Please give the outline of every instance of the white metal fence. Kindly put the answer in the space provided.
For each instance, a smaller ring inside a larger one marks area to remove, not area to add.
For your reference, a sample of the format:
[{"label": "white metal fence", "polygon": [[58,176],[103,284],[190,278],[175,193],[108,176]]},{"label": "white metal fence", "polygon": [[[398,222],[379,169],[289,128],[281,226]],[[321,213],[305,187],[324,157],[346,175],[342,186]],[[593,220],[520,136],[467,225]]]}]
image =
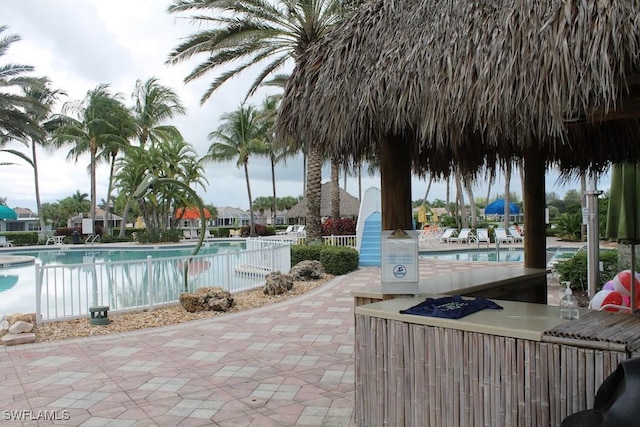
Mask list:
[{"label": "white metal fence", "polygon": [[[95,262],[95,257],[84,256],[83,263],[76,264],[36,266],[36,311],[38,322],[77,318],[89,315],[89,307],[109,306],[110,311],[122,311],[152,309],[156,306],[170,304],[178,302],[180,293],[187,291],[191,292],[202,287],[217,286],[233,293],[264,286],[266,274],[274,271],[289,272],[291,259],[290,242],[249,239],[245,251],[219,253],[210,255],[186,256],[154,259],[151,254],[146,260]],[[186,284],[184,278],[185,264],[188,271]]]},{"label": "white metal fence", "polygon": [[[323,245],[328,246],[341,246],[357,248],[357,236],[353,235],[333,235],[329,236],[322,236]],[[293,234],[289,235],[280,235],[267,237],[259,240],[264,241],[264,240],[286,242],[293,244],[299,244],[301,245],[306,244],[306,237]]]}]

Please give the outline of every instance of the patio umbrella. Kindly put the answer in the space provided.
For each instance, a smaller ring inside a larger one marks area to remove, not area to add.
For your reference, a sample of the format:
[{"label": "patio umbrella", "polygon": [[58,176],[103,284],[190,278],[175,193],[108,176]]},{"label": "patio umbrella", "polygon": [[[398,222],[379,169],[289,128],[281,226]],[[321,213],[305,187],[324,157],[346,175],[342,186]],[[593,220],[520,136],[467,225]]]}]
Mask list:
[{"label": "patio umbrella", "polygon": [[607,220],[606,237],[617,240],[622,243],[630,244],[631,254],[631,302],[632,312],[636,312],[635,260],[635,245],[640,244],[640,164],[626,164],[614,165],[612,172]]},{"label": "patio umbrella", "polygon": [[10,208],[4,205],[0,205],[0,220],[14,220],[18,218],[18,216],[16,212]]}]

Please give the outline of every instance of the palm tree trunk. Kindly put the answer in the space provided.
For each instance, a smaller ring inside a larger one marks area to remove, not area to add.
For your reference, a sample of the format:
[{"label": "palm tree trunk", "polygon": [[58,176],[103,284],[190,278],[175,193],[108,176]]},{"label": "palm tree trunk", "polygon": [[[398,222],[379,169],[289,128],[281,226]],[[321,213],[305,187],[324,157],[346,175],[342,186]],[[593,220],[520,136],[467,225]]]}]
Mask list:
[{"label": "palm tree trunk", "polygon": [[40,234],[43,236],[46,230],[46,225],[42,209],[39,186],[39,178],[37,165],[36,144],[33,140],[31,145],[32,149],[32,158],[34,174],[35,190],[36,204],[40,226]]},{"label": "palm tree trunk", "polygon": [[[586,206],[586,199],[585,195],[586,191],[586,177],[585,173],[581,173],[580,177],[581,195],[581,206],[583,210],[583,213]],[[586,241],[587,227],[583,220],[583,223],[581,227],[581,241]]]},{"label": "palm tree trunk", "polygon": [[105,217],[103,222],[104,228],[110,236],[112,233],[111,227],[109,223],[110,213],[111,209],[110,202],[111,198],[111,194],[113,187],[113,179],[115,167],[115,162],[116,156],[112,154],[110,165],[110,172],[108,182],[107,196],[106,200],[105,213]]},{"label": "palm tree trunk", "polygon": [[456,199],[458,203],[460,215],[460,222],[462,228],[468,228],[468,223],[467,216],[465,210],[465,205],[464,194],[462,186],[462,181],[460,173],[457,170],[455,174],[456,194]]},{"label": "palm tree trunk", "polygon": [[92,147],[91,152],[90,170],[91,178],[91,204],[90,215],[93,229],[91,234],[97,234],[97,232],[95,223],[96,219],[96,194],[97,190],[96,179],[96,149]]},{"label": "palm tree trunk", "polygon": [[505,184],[504,207],[504,214],[503,223],[505,230],[509,228],[510,220],[510,191],[511,169],[511,164],[507,162],[505,169]]},{"label": "palm tree trunk", "polygon": [[447,176],[446,181],[446,211],[448,215],[451,215],[450,206],[450,178],[451,177]]},{"label": "palm tree trunk", "polygon": [[120,238],[124,238],[126,234],[125,232],[126,226],[126,224],[128,220],[128,215],[130,210],[132,199],[129,197],[127,200],[124,210],[123,214],[123,218],[121,224],[119,235]]},{"label": "palm tree trunk", "polygon": [[331,161],[331,216],[334,221],[341,219],[340,212],[340,202],[339,171],[339,167],[338,163],[334,158]]},{"label": "palm tree trunk", "polygon": [[277,212],[277,204],[276,189],[275,166],[275,157],[272,152],[270,157],[271,161],[272,186],[273,195],[272,212],[272,226],[276,226]]},{"label": "palm tree trunk", "polygon": [[477,224],[477,217],[476,206],[473,193],[472,187],[472,183],[471,178],[467,176],[464,181],[464,185],[469,201],[471,213],[471,220],[472,220],[471,224],[472,228],[476,228]]},{"label": "palm tree trunk", "polygon": [[248,169],[248,162],[244,162],[244,169],[248,195],[249,199],[250,221],[250,237],[255,237],[256,236],[254,220],[252,196],[251,192],[249,176]]},{"label": "palm tree trunk", "polygon": [[358,165],[358,200],[361,201],[362,201],[362,165],[360,162]]},{"label": "palm tree trunk", "polygon": [[431,177],[430,176],[428,183],[424,198],[423,199],[423,205],[427,205],[427,199],[432,183],[433,178]]},{"label": "palm tree trunk", "polygon": [[306,222],[307,244],[312,244],[319,243],[321,240],[320,209],[321,191],[322,154],[317,147],[317,145],[313,145],[308,148],[306,159],[307,169],[306,190],[307,206],[308,210],[307,215]]}]

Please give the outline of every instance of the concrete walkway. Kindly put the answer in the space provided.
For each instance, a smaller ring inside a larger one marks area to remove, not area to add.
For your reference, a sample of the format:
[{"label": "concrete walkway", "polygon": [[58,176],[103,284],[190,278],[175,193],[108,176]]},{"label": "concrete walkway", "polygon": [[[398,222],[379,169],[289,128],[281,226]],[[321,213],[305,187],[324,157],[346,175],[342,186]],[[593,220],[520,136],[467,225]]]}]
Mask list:
[{"label": "concrete walkway", "polygon": [[[0,406],[3,425],[160,426],[353,426],[354,388],[354,318],[351,291],[380,285],[380,268],[362,268],[348,275],[338,277],[311,293],[279,304],[239,313],[167,327],[100,337],[0,348]],[[493,263],[420,260],[420,276],[424,277],[498,265]],[[439,247],[463,249],[466,245],[447,244]]]},{"label": "concrete walkway", "polygon": [[[58,425],[105,426],[289,426],[353,426],[354,386],[353,354],[354,350],[354,321],[351,291],[375,285],[380,279],[380,268],[362,268],[353,273],[336,278],[312,293],[275,305],[240,313],[173,326],[109,336],[0,348],[0,409],[4,410],[2,425],[51,425],[54,421],[31,421],[38,417],[55,417]],[[438,275],[497,264],[434,261],[420,263],[420,275]]]}]

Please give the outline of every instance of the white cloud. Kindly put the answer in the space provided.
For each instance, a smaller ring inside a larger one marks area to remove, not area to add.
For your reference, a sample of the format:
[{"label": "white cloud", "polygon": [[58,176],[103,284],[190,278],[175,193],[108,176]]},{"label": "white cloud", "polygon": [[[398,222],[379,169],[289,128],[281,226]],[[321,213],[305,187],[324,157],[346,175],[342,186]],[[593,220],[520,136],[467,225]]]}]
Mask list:
[{"label": "white cloud", "polygon": [[[122,93],[128,103],[136,80],[157,77],[162,83],[176,90],[188,111],[186,116],[178,118],[173,122],[201,156],[210,144],[206,136],[218,126],[220,116],[237,108],[242,102],[258,71],[251,71],[240,78],[231,80],[221,87],[205,105],[200,105],[200,97],[215,77],[211,75],[186,85],[182,80],[198,61],[169,66],[165,62],[171,50],[185,37],[198,29],[186,19],[170,15],[165,11],[169,2],[153,0],[82,0],[3,0],[0,4],[1,25],[10,26],[6,33],[21,35],[22,41],[14,44],[2,61],[34,65],[37,75],[44,75],[52,79],[53,87],[65,90],[71,99],[82,99],[88,91],[101,83],[109,83],[114,91]],[[52,202],[72,195],[76,191],[90,193],[89,175],[86,169],[88,158],[75,163],[65,159],[68,148],[53,152],[41,151],[39,155],[41,194],[43,202]],[[248,208],[244,171],[231,163],[207,165],[205,173],[210,185],[205,191],[199,189],[206,203]],[[32,169],[15,157],[0,152],[0,162],[15,162],[19,165],[0,166],[0,197],[6,197],[8,205],[35,208],[34,182]],[[302,194],[303,178],[302,158],[297,158],[277,167],[278,196],[297,196]],[[268,196],[272,194],[270,168],[268,159],[252,158],[249,167],[253,197]],[[98,172],[98,200],[105,198],[108,172],[105,166]],[[432,185],[428,199],[445,199],[445,183],[437,182]],[[423,198],[427,181],[414,179],[412,195],[414,200]],[[363,176],[363,191],[370,186],[379,186],[379,178]],[[354,195],[358,194],[357,178],[348,179],[347,190]],[[565,187],[554,185],[552,176],[546,189],[563,195]],[[486,184],[481,179],[475,190],[478,197],[486,197]],[[504,192],[504,186],[500,180],[493,186],[493,194]],[[259,104],[265,96],[263,92],[249,99],[252,104]],[[511,188],[520,193],[519,179],[514,177]],[[323,181],[329,180],[329,170],[323,170]],[[12,144],[10,148],[27,149],[19,144]],[[575,183],[565,188],[577,188]]]}]

